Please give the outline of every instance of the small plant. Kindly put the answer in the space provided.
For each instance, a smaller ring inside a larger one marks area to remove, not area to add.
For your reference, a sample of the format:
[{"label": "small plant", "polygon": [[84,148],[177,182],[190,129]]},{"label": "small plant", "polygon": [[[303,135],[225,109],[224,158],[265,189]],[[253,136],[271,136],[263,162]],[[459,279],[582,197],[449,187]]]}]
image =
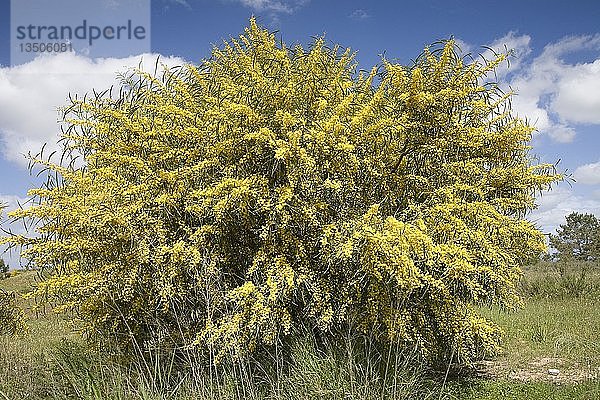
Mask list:
[{"label": "small plant", "polygon": [[537,321],[532,326],[530,330],[530,338],[532,342],[537,343],[542,343],[546,341],[548,334],[546,326],[541,322]]},{"label": "small plant", "polygon": [[9,268],[8,264],[5,263],[3,259],[0,259],[0,279],[4,279],[4,278],[8,277],[9,272]]},{"label": "small plant", "polygon": [[[12,292],[8,292],[0,289],[0,335],[15,335],[23,333],[26,331],[26,326],[24,322],[24,315],[21,310],[17,307],[16,300],[16,294]],[[4,279],[8,274],[8,266],[3,259],[0,259],[0,279]],[[0,213],[5,205],[0,204]]]},{"label": "small plant", "polygon": [[0,335],[17,335],[23,333],[27,330],[24,321],[24,313],[16,306],[16,294],[12,292],[7,292],[0,289]]}]

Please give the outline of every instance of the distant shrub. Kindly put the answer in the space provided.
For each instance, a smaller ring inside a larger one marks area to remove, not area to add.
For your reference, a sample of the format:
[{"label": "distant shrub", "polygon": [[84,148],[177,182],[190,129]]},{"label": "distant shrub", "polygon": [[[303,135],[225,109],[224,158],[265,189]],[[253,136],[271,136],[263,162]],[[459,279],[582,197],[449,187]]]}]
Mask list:
[{"label": "distant shrub", "polygon": [[600,297],[600,267],[595,262],[589,262],[570,260],[572,261],[545,262],[541,262],[527,269],[519,284],[519,291],[524,297],[539,298],[596,298]]},{"label": "distant shrub", "polygon": [[567,224],[561,224],[557,230],[557,235],[550,234],[550,246],[554,248],[555,252],[549,255],[550,258],[564,262],[571,262],[575,261],[584,262],[595,262],[600,261],[600,221],[594,214],[573,212],[565,217]]},{"label": "distant shrub", "polygon": [[7,277],[8,275],[9,270],[9,266],[6,264],[5,263],[3,259],[0,259],[0,279],[3,279]]},{"label": "distant shrub", "polygon": [[24,316],[21,310],[16,306],[16,297],[15,293],[0,290],[0,335],[15,335],[24,333],[27,330],[24,322]]},{"label": "distant shrub", "polygon": [[13,212],[13,217],[39,220],[39,238],[11,237],[12,244],[26,246],[24,255],[47,274],[35,293],[57,302],[59,309],[75,311],[88,335],[148,346],[196,346],[213,360],[242,357],[275,344],[301,326],[325,334],[346,330],[367,335],[379,343],[396,343],[417,348],[428,361],[455,355],[462,361],[498,347],[499,327],[478,315],[473,305],[495,303],[510,307],[520,302],[515,290],[521,263],[544,251],[544,236],[522,217],[533,207],[535,193],[559,179],[551,165],[532,165],[528,145],[533,129],[510,113],[510,93],[504,94],[487,76],[506,56],[481,63],[459,55],[452,40],[426,50],[410,67],[385,61],[379,69],[357,74],[352,52],[328,47],[318,38],[309,49],[287,46],[252,21],[244,34],[218,49],[198,66],[185,65],[155,76],[137,70],[124,77],[119,90],[73,100],[64,112],[68,127],[62,137],[68,153],[80,154],[85,161],[59,164],[39,158],[38,162],[53,172],[46,187],[31,191],[39,205]]}]

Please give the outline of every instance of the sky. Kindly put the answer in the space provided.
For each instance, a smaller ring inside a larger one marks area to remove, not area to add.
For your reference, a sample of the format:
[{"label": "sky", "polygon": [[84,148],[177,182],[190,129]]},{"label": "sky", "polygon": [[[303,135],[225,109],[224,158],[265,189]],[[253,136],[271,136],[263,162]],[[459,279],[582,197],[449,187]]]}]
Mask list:
[{"label": "sky", "polygon": [[[538,208],[528,216],[544,233],[553,232],[571,211],[600,214],[600,2],[592,0],[565,1],[561,0],[496,1],[484,0],[362,1],[302,0],[94,0],[0,0],[0,202],[13,209],[27,200],[27,190],[40,185],[40,180],[29,172],[26,154],[39,152],[44,143],[47,152],[55,148],[60,129],[58,108],[67,104],[68,96],[106,89],[116,83],[116,74],[141,65],[145,69],[152,71],[157,57],[168,66],[197,62],[210,56],[211,47],[240,34],[253,14],[260,24],[278,33],[286,43],[308,44],[317,36],[324,36],[329,44],[339,44],[357,51],[358,64],[366,69],[381,61],[381,55],[408,65],[428,44],[453,37],[465,52],[488,54],[484,46],[499,50],[512,49],[514,54],[509,67],[498,70],[500,82],[517,93],[513,100],[513,110],[536,126],[532,152],[543,162],[553,163],[570,178],[538,197]],[[32,38],[16,41],[17,27],[35,20],[38,25],[71,24],[74,28],[85,18],[90,24],[97,20],[101,27],[131,20],[144,26],[144,41],[120,40],[97,42],[70,52],[51,55],[28,54],[31,59],[23,61],[14,54],[16,47]],[[18,262],[16,255],[4,254],[3,258],[13,265]],[[23,228],[5,224],[3,228],[18,231]],[[69,1],[83,6],[69,6]]]}]

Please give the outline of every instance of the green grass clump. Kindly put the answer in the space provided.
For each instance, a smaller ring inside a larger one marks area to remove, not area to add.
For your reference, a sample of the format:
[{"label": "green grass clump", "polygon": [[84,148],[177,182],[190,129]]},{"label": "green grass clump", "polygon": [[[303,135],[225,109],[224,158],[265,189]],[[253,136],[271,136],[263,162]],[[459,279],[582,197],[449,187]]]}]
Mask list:
[{"label": "green grass clump", "polygon": [[[144,350],[137,359],[124,360],[95,348],[74,333],[69,322],[47,310],[41,310],[37,317],[32,311],[28,320],[29,334],[23,337],[0,337],[0,398],[19,399],[117,399],[121,400],[188,399],[349,399],[379,399],[383,398],[408,399],[427,394],[432,390],[424,384],[423,375],[415,356],[392,348],[384,349],[372,347],[368,342],[356,337],[349,337],[333,342],[317,338],[311,333],[299,334],[271,354],[263,354],[262,358],[241,363],[210,368],[195,357],[192,350],[175,353],[162,350]],[[0,286],[22,294],[27,292],[37,278],[35,272],[25,272],[1,282]],[[30,307],[34,305],[31,301],[19,298],[20,307]],[[281,356],[284,352],[288,361],[284,364]]]},{"label": "green grass clump", "polygon": [[543,382],[539,382],[517,383],[513,381],[505,380],[478,380],[460,383],[453,383],[449,386],[447,391],[442,397],[443,399],[472,400],[547,400],[597,400],[600,396],[600,381],[591,381],[575,385],[558,385],[553,383]]},{"label": "green grass clump", "polygon": [[[19,337],[0,337],[0,399],[96,399],[121,400],[254,399],[258,400],[329,399],[417,399],[472,400],[478,399],[589,400],[600,398],[600,295],[564,290],[564,283],[547,283],[552,278],[561,279],[561,272],[553,264],[532,266],[526,270],[522,285],[526,301],[523,309],[509,313],[496,309],[481,309],[482,313],[505,329],[504,354],[488,362],[482,374],[474,375],[470,369],[457,374],[422,370],[419,358],[405,349],[376,347],[364,338],[342,334],[335,340],[318,337],[310,332],[298,333],[289,341],[267,353],[239,364],[209,367],[190,350],[178,351],[142,348],[137,358],[125,360],[81,339],[73,330],[71,323],[48,310],[28,313],[28,335]],[[0,281],[0,288],[24,295],[36,280],[36,272],[24,272]],[[585,270],[585,285],[596,287],[598,274],[592,267]],[[17,306],[30,310],[35,303],[17,296]],[[581,272],[576,265],[562,272],[562,276],[575,276]],[[560,368],[560,375],[553,379],[547,375],[547,368]]]},{"label": "green grass clump", "polygon": [[595,299],[600,298],[600,264],[589,262],[540,262],[536,264],[525,268],[523,279],[521,280],[519,290],[523,296],[530,299],[545,298],[588,298]]},{"label": "green grass clump", "polygon": [[[487,368],[492,375],[497,378],[531,382],[540,380],[560,384],[577,384],[588,381],[597,381],[600,370],[600,299],[574,298],[540,298],[527,301],[524,308],[516,312],[508,313],[498,310],[481,310],[485,315],[500,325],[505,332],[503,354],[490,362]],[[561,375],[552,379],[547,372],[550,368],[559,370]]]}]

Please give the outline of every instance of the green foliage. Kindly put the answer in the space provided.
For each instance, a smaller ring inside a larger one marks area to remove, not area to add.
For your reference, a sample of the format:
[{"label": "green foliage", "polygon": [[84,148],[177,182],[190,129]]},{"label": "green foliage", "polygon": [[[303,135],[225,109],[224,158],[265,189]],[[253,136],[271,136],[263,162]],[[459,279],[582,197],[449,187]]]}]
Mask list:
[{"label": "green foliage", "polygon": [[324,334],[346,330],[370,338],[376,343],[414,347],[428,360],[454,357],[463,361],[498,348],[500,328],[477,313],[475,305],[495,303],[508,308],[520,303],[515,289],[522,262],[538,256],[544,249],[543,235],[522,217],[534,206],[534,194],[560,178],[550,165],[534,165],[528,151],[532,128],[511,114],[509,96],[487,77],[506,56],[481,63],[460,55],[452,40],[425,50],[411,67],[387,62],[367,73],[357,73],[351,51],[325,47],[323,39],[317,39],[310,48],[288,47],[252,21],[244,34],[218,49],[198,66],[186,65],[155,76],[137,70],[124,77],[118,96],[103,93],[74,101],[64,112],[68,127],[63,136],[67,155],[80,154],[85,162],[58,163],[40,158],[37,162],[52,171],[47,187],[30,191],[37,205],[11,213],[14,218],[39,220],[37,237],[10,236],[7,240],[26,249],[23,255],[44,270],[46,278],[34,292],[76,313],[86,334],[96,338],[111,337],[132,348],[196,346],[212,362],[242,358],[262,349],[277,345],[297,329],[313,329]]},{"label": "green foliage", "polygon": [[591,378],[600,383],[598,372],[600,367],[600,344],[597,339],[600,335],[600,298],[572,297],[558,295],[554,297],[542,298],[531,298],[525,304],[524,308],[512,313],[506,313],[496,309],[481,311],[505,329],[505,353],[497,359],[494,376],[509,376],[534,380],[548,378],[547,368],[557,368],[561,370],[559,382],[581,382]]},{"label": "green foliage", "polygon": [[517,383],[513,381],[505,380],[490,380],[486,381],[472,381],[461,384],[456,384],[449,387],[449,395],[441,398],[448,399],[475,400],[495,400],[499,399],[510,400],[572,400],[576,399],[585,400],[596,400],[600,395],[600,382],[589,381],[578,385],[558,385],[552,382],[524,382]]},{"label": "green foliage", "polygon": [[26,327],[24,323],[24,316],[21,310],[16,306],[16,293],[8,292],[0,289],[0,335],[17,335],[26,332]]},{"label": "green foliage", "polygon": [[[26,331],[26,328],[24,322],[24,316],[21,310],[17,307],[16,300],[16,294],[10,291],[5,291],[0,288],[0,335],[15,335],[20,334]],[[8,265],[5,264],[3,259],[0,259],[0,279],[4,279],[8,270]],[[1,203],[0,206],[0,213],[4,207]]]},{"label": "green foliage", "polygon": [[568,262],[564,261],[560,262],[547,262],[541,261],[537,264],[532,266],[528,266],[523,277],[520,281],[519,286],[519,291],[521,295],[527,298],[575,298],[579,297],[592,298],[600,298],[600,269],[596,263],[579,261]]},{"label": "green foliage", "polygon": [[[494,370],[496,379],[471,379],[462,375],[444,380],[446,368],[441,374],[424,375],[417,355],[408,353],[405,349],[386,349],[366,340],[357,334],[318,338],[310,333],[296,336],[287,349],[273,349],[270,355],[279,361],[270,366],[265,363],[247,360],[239,365],[221,365],[209,370],[193,349],[185,350],[190,359],[186,366],[173,366],[172,360],[179,349],[156,350],[153,356],[122,367],[105,353],[87,345],[69,332],[69,324],[49,310],[38,318],[28,320],[31,334],[23,337],[0,337],[0,398],[19,399],[110,399],[131,400],[170,399],[174,400],[255,399],[285,400],[294,399],[458,399],[505,398],[528,399],[597,399],[600,386],[598,378],[575,383],[570,378],[560,383],[536,381],[525,383],[502,379],[512,371],[527,368],[538,379],[545,379],[545,370],[530,365],[544,356],[562,360],[560,377],[573,376],[581,378],[595,373],[600,365],[599,323],[600,319],[598,301],[542,299],[531,299],[523,310],[511,315],[495,310],[489,316],[505,328],[507,335],[506,354],[498,360],[498,367],[505,366],[506,370]],[[26,291],[36,275],[30,271],[1,282],[2,286],[18,292]],[[541,333],[540,341],[533,341],[535,332]],[[289,354],[285,361],[282,352]]]},{"label": "green foliage", "polygon": [[595,261],[600,260],[600,221],[592,214],[574,212],[566,216],[566,224],[561,224],[557,231],[557,235],[550,235],[550,244],[557,252],[553,257],[563,261],[575,260],[580,261]]},{"label": "green foliage", "polygon": [[3,259],[0,259],[0,279],[3,279],[7,274],[9,270],[9,266],[6,264],[5,263]]}]

